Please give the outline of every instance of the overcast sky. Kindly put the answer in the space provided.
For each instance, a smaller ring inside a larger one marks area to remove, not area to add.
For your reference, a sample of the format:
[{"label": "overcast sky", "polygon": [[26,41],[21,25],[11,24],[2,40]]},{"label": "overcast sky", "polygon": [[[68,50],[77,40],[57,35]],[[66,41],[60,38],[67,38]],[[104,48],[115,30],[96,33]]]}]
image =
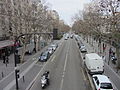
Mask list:
[{"label": "overcast sky", "polygon": [[58,12],[60,16],[60,19],[62,19],[66,22],[64,23],[71,24],[72,21],[71,18],[72,17],[77,13],[78,13],[78,11],[83,9],[84,4],[89,2],[91,0],[45,0],[51,4],[50,7]]}]

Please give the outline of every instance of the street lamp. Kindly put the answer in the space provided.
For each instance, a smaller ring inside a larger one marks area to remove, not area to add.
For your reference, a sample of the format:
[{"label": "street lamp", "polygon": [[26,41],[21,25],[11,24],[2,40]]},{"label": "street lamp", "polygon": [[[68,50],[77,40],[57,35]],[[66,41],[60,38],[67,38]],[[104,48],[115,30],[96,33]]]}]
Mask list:
[{"label": "street lamp", "polygon": [[15,68],[15,73],[16,85],[16,90],[20,89],[19,88],[18,83],[18,78],[20,77],[19,74],[20,71],[17,67],[17,63],[20,63],[20,55],[18,55],[18,51],[16,46],[19,39],[19,38],[24,36],[25,35],[29,35],[27,34],[21,34],[21,35],[15,38],[14,45],[14,56]]},{"label": "street lamp", "polygon": [[15,73],[16,85],[16,90],[20,89],[19,88],[18,84],[18,80],[19,76],[18,78],[19,71],[17,67],[18,56],[18,52],[17,47],[16,48],[18,38],[16,38],[14,44],[14,56],[15,68]]}]

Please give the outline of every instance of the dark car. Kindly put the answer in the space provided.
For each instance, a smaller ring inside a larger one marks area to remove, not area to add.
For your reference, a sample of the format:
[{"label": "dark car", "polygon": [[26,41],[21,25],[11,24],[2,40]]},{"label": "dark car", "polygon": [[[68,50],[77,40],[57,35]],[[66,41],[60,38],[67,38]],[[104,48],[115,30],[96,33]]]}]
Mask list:
[{"label": "dark car", "polygon": [[49,53],[47,51],[43,53],[42,53],[39,58],[39,61],[44,62],[46,62],[47,61],[49,57]]}]

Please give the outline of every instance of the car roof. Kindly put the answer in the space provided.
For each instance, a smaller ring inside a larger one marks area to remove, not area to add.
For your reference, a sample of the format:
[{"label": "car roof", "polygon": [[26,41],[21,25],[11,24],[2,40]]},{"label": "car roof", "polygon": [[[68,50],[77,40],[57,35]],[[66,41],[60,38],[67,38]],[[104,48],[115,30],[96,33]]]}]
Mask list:
[{"label": "car roof", "polygon": [[91,59],[98,59],[102,60],[102,56],[101,58],[98,54],[94,53],[90,53],[86,54],[87,57]]},{"label": "car roof", "polygon": [[51,45],[50,47],[49,45],[48,49],[52,49]]},{"label": "car roof", "polygon": [[111,82],[107,76],[103,75],[93,75],[93,77],[96,76],[98,77],[100,83],[111,83]]}]

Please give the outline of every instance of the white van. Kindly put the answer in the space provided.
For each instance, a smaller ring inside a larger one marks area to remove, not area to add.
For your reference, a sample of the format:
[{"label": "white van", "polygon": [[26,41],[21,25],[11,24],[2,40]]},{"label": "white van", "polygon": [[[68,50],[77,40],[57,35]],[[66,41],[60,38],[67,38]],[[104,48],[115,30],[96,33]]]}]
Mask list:
[{"label": "white van", "polygon": [[89,73],[92,74],[102,74],[104,71],[104,62],[102,58],[102,56],[101,58],[98,54],[94,53],[88,53],[90,54],[86,54],[85,57],[85,64]]}]

